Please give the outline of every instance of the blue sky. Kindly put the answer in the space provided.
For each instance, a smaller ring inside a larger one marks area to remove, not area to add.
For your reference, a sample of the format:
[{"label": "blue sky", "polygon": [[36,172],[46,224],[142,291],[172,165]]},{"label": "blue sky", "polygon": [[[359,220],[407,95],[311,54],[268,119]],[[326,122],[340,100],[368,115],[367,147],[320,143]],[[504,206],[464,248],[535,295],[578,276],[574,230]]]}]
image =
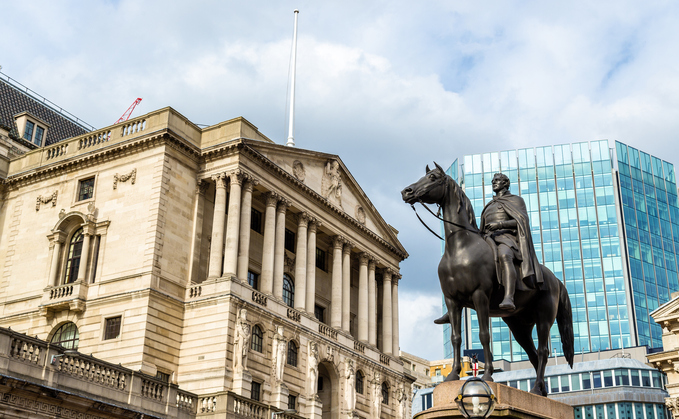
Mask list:
[{"label": "blue sky", "polygon": [[299,8],[299,42],[295,141],[298,147],[339,154],[385,219],[401,232],[399,237],[412,256],[401,264],[403,277],[400,289],[401,349],[429,359],[442,358],[442,332],[430,320],[440,314],[440,294],[436,273],[440,250],[439,241],[423,228],[399,195],[401,189],[421,176],[434,159],[444,167],[466,154],[559,143],[602,139],[619,140],[669,161],[679,164],[679,24],[679,4],[674,2],[588,1],[555,2],[527,1],[462,2],[458,1],[345,1],[339,2],[125,1],[49,1],[9,2],[3,5],[3,24],[0,28],[0,61],[3,71],[96,127],[111,125],[138,96],[144,98],[135,115],[170,105],[198,124],[212,124],[242,115],[282,145],[286,137],[285,114],[288,71],[294,8]]}]

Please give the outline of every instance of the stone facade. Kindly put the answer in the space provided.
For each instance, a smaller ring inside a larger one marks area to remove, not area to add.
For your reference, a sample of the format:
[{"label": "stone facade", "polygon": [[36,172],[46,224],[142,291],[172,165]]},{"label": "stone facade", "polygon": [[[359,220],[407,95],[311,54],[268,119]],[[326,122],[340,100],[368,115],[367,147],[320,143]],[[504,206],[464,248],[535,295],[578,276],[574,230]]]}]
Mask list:
[{"label": "stone facade", "polygon": [[679,293],[673,293],[672,298],[669,302],[661,306],[650,314],[656,322],[662,326],[663,333],[662,337],[663,345],[663,352],[659,352],[648,355],[648,361],[650,365],[665,373],[667,377],[666,389],[670,396],[665,399],[665,404],[675,419],[679,418]]},{"label": "stone facade", "polygon": [[[398,313],[399,263],[408,256],[392,228],[383,220],[338,156],[274,144],[245,119],[237,118],[202,129],[169,107],[124,122],[36,149],[8,161],[0,212],[0,325],[49,342],[57,339],[65,326],[74,324],[77,329],[77,351],[168,382],[197,395],[198,417],[258,417],[254,412],[293,408],[304,418],[370,417],[375,404],[372,388],[378,385],[386,397],[379,405],[382,417],[404,417],[412,381],[399,358]],[[313,384],[307,379],[310,369],[317,379]],[[351,359],[353,379],[347,378]]]}]

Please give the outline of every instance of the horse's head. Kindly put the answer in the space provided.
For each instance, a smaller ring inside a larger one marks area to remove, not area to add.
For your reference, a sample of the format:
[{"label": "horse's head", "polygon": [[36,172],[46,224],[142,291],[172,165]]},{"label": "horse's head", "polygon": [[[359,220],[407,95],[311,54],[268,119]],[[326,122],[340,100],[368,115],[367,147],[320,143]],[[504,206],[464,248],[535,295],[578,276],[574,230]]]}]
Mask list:
[{"label": "horse's head", "polygon": [[434,162],[435,168],[430,170],[428,166],[426,168],[426,174],[416,182],[405,188],[401,193],[404,201],[409,204],[413,204],[417,202],[421,202],[429,204],[435,203],[440,204],[445,196],[446,190],[446,181],[448,177],[440,166]]}]

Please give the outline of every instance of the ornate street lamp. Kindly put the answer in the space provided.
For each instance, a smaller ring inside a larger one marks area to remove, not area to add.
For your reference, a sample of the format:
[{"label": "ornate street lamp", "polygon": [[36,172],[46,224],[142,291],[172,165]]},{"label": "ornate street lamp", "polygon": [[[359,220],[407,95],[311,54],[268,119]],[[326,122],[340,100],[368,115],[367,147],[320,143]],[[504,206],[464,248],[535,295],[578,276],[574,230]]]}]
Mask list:
[{"label": "ornate street lamp", "polygon": [[465,418],[487,418],[493,412],[495,405],[495,396],[489,385],[479,377],[471,377],[463,384],[456,399],[459,410]]},{"label": "ornate street lamp", "polygon": [[271,419],[275,419],[279,415],[292,413],[292,414],[296,413],[296,410],[294,409],[285,409],[287,410],[276,412],[272,412]]}]

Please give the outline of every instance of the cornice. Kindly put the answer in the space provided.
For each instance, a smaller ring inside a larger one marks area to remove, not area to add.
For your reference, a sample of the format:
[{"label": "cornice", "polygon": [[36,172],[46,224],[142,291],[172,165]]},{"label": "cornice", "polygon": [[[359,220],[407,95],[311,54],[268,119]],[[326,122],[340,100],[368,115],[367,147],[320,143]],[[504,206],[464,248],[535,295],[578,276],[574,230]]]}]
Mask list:
[{"label": "cornice", "polygon": [[339,208],[331,203],[321,195],[297,179],[292,175],[278,166],[272,161],[247,144],[241,142],[237,144],[239,150],[261,161],[268,169],[272,171],[281,178],[293,184],[307,196],[339,217],[370,238],[376,241],[403,260],[408,257],[408,253],[392,245]]}]

